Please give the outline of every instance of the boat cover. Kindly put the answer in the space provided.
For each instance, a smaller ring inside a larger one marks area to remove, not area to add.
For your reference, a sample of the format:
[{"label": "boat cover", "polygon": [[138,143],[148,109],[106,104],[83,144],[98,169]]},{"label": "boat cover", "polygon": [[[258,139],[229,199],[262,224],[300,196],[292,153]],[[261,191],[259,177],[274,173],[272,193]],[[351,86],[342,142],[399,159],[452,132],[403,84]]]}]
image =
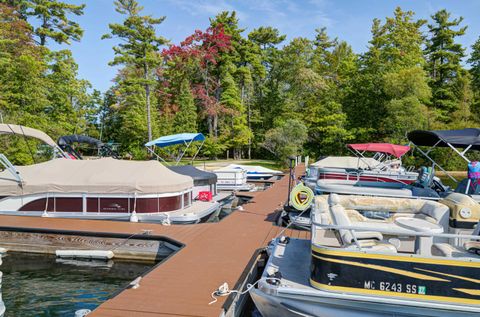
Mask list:
[{"label": "boat cover", "polygon": [[237,164],[231,164],[218,170],[226,169],[224,170],[228,170],[241,169],[246,170],[248,174],[273,174],[271,175],[279,174],[283,174],[283,172],[276,170],[271,169],[260,166],[241,165]]},{"label": "boat cover", "polygon": [[480,129],[476,128],[465,128],[467,129],[453,130],[431,130],[433,131],[417,130],[413,131],[407,134],[408,139],[416,145],[419,146],[429,146],[446,147],[450,144],[455,147],[461,148],[465,148],[472,145],[471,149],[480,150]]},{"label": "boat cover", "polygon": [[205,136],[201,133],[183,133],[179,134],[171,135],[161,137],[151,141],[145,144],[145,146],[155,146],[163,148],[163,147],[167,147],[172,145],[181,144],[186,144],[193,141],[203,141],[205,140]]},{"label": "boat cover", "polygon": [[189,176],[193,179],[195,187],[196,186],[209,185],[217,183],[217,175],[213,173],[209,172],[203,171],[193,166],[189,165],[183,166],[168,166],[168,168],[176,173],[184,175]]},{"label": "boat cover", "polygon": [[178,174],[170,170],[157,161],[134,161],[118,160],[111,158],[103,158],[92,160],[78,160],[56,159],[42,163],[26,166],[15,166],[23,182],[22,187],[7,170],[0,173],[0,196],[42,193],[86,193],[109,194],[156,194],[178,192],[187,190],[193,187],[193,181],[191,177]]},{"label": "boat cover", "polygon": [[95,138],[83,135],[77,135],[73,134],[75,135],[69,135],[60,137],[57,142],[59,146],[61,146],[74,143],[84,143],[92,145],[98,148],[100,148],[103,144],[101,141]]},{"label": "boat cover", "polygon": [[366,169],[366,168],[379,166],[382,163],[372,158],[365,158],[359,159],[358,157],[344,156],[329,156],[309,165],[314,167],[323,168],[329,167],[334,168],[347,168],[354,169],[359,168]]},{"label": "boat cover", "polygon": [[45,133],[39,130],[19,125],[9,124],[0,124],[0,134],[12,134],[31,137],[38,139],[52,147],[57,147],[57,145],[52,138]]},{"label": "boat cover", "polygon": [[348,144],[348,147],[357,151],[378,152],[393,155],[398,158],[402,156],[410,150],[409,146],[402,145],[398,145],[387,143],[365,143],[363,144]]}]

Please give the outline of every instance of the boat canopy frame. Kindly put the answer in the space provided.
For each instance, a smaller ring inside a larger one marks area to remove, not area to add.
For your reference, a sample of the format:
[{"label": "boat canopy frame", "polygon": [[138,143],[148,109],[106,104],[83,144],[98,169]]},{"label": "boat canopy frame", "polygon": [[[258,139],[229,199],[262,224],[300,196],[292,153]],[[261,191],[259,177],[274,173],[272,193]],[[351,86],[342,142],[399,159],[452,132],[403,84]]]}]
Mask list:
[{"label": "boat canopy frame", "polygon": [[[347,144],[347,149],[355,155],[359,159],[358,166],[360,161],[364,162],[368,166],[372,169],[384,166],[384,161],[388,160],[392,155],[398,159],[399,159],[410,150],[410,146],[390,144],[391,143],[361,143],[357,144]],[[373,166],[368,163],[365,159],[364,152],[374,152],[376,153],[373,158],[379,162],[377,165]]]},{"label": "boat canopy frame", "polygon": [[[166,150],[170,157],[174,157],[175,166],[177,166],[187,151],[194,142],[201,142],[196,151],[190,162],[193,162],[203,146],[205,142],[205,136],[201,133],[182,133],[178,134],[170,135],[160,137],[154,140],[147,142],[145,145],[149,152],[150,152],[167,165],[172,165],[162,157],[155,152],[155,146]],[[183,150],[179,149],[178,153],[176,155],[165,149],[173,145],[182,145],[184,146]]]},{"label": "boat canopy frame", "polygon": [[[0,135],[7,135],[9,134],[23,136],[24,138],[29,137],[34,138],[43,142],[49,146],[53,149],[53,156],[54,158],[59,156],[64,158],[71,159],[71,157],[49,136],[45,132],[32,128],[20,125],[13,124],[9,124],[1,123],[0,126]],[[25,138],[26,145],[29,146],[29,145]]]},{"label": "boat canopy frame", "polygon": [[[451,175],[429,155],[436,147],[450,148],[468,163],[471,162],[465,154],[470,150],[480,150],[480,129],[476,128],[465,128],[467,129],[451,130],[415,130],[408,133],[407,137],[410,142],[415,145],[416,149],[429,160],[433,163],[432,167],[436,166],[446,174],[451,179],[455,182],[458,183],[457,179]],[[422,150],[419,146],[429,146],[428,150]],[[457,148],[464,149],[460,152]]]}]

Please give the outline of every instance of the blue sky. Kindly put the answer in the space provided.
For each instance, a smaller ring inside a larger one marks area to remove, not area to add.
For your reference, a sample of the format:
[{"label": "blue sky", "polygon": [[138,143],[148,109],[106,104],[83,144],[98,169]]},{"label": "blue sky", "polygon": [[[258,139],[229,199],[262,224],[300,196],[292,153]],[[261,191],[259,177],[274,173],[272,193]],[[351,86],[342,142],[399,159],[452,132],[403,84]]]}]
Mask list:
[{"label": "blue sky", "polygon": [[[370,38],[370,29],[373,18],[383,18],[392,14],[396,6],[401,6],[405,10],[414,10],[419,18],[427,18],[439,9],[447,9],[455,17],[463,16],[465,25],[469,26],[466,34],[459,41],[469,48],[480,35],[480,0],[433,0],[429,1],[413,0],[296,0],[138,0],[144,8],[144,13],[157,17],[166,15],[166,19],[157,29],[158,33],[174,43],[178,43],[195,30],[208,28],[209,18],[224,10],[236,10],[239,17],[241,26],[248,32],[259,26],[272,26],[278,28],[282,34],[287,34],[287,40],[300,36],[312,38],[316,28],[325,26],[329,35],[347,41],[357,53],[365,52]],[[116,44],[114,40],[100,40],[101,35],[108,32],[108,23],[121,22],[122,18],[114,9],[113,0],[63,0],[70,3],[86,3],[86,9],[83,16],[75,18],[85,30],[82,41],[69,45],[79,66],[79,74],[81,78],[89,80],[95,88],[105,92],[111,85],[111,81],[116,72],[115,68],[108,66],[108,62],[113,58],[112,46]],[[51,45],[55,49],[59,49],[58,45]]]}]

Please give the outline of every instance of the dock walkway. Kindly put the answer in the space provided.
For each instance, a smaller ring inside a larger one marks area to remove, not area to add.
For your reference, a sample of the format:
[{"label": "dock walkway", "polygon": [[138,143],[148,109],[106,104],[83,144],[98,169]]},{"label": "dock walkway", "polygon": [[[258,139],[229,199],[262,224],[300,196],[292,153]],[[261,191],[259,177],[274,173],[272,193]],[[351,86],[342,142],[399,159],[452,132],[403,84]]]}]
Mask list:
[{"label": "dock walkway", "polygon": [[[109,233],[123,233],[132,234],[145,230],[151,230],[154,235],[165,236],[184,244],[184,247],[143,277],[137,289],[126,289],[97,308],[89,317],[133,316],[138,317],[167,316],[219,316],[226,297],[222,297],[213,305],[207,305],[211,300],[211,293],[226,281],[231,288],[237,283],[252,257],[258,249],[263,247],[284,228],[273,225],[277,215],[287,197],[288,176],[277,181],[267,190],[257,193],[251,201],[243,206],[244,211],[236,211],[218,223],[210,223],[191,225],[180,225],[164,226],[156,224],[69,219],[49,219],[33,217],[0,216],[1,226],[43,229],[70,230]],[[289,229],[284,234],[298,238],[309,238],[309,232]]]}]

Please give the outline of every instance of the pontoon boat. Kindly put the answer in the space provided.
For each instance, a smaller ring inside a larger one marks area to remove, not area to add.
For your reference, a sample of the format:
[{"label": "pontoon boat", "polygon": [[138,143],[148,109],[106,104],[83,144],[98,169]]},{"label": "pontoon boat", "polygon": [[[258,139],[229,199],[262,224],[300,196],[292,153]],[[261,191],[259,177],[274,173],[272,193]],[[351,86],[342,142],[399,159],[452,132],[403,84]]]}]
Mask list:
[{"label": "pontoon boat", "polygon": [[157,161],[127,161],[108,158],[94,160],[76,160],[56,159],[43,163],[26,166],[14,166],[3,161],[5,169],[0,175],[0,214],[68,218],[104,219],[154,222],[195,223],[208,216],[219,208],[219,203],[213,202],[194,201],[192,196],[193,186],[193,178],[172,172]]},{"label": "pontoon boat", "polygon": [[233,170],[236,169],[242,169],[246,171],[247,179],[248,180],[267,180],[273,177],[274,176],[278,176],[283,175],[283,172],[276,170],[271,169],[260,166],[243,165],[237,164],[231,164],[227,166],[224,168]]},{"label": "pontoon boat", "polygon": [[243,169],[239,168],[232,168],[228,166],[211,171],[216,174],[218,179],[218,183],[217,187],[219,190],[230,191],[250,191],[254,189],[254,185],[247,182],[247,171]]},{"label": "pontoon boat", "polygon": [[[305,180],[305,184],[314,190],[317,180],[335,180],[358,181],[391,182],[405,184],[411,184],[417,179],[418,175],[416,172],[407,169],[402,166],[401,157],[410,150],[409,146],[389,144],[390,143],[368,143],[364,144],[348,144],[347,148],[354,153],[357,157],[328,157],[318,161],[309,166]],[[364,157],[365,152],[371,152],[376,154],[372,157]]]},{"label": "pontoon boat", "polygon": [[415,199],[355,196],[341,196],[333,194],[329,196],[317,196],[312,213],[312,239],[308,240],[282,238],[276,239],[271,247],[270,257],[257,287],[249,290],[256,306],[264,317],[305,316],[336,317],[423,317],[480,316],[480,294],[478,288],[480,272],[480,236],[472,230],[457,231],[449,225],[449,218],[466,216],[471,222],[478,222],[480,214],[478,205],[469,196],[454,194],[445,198],[452,208],[438,202]]}]

